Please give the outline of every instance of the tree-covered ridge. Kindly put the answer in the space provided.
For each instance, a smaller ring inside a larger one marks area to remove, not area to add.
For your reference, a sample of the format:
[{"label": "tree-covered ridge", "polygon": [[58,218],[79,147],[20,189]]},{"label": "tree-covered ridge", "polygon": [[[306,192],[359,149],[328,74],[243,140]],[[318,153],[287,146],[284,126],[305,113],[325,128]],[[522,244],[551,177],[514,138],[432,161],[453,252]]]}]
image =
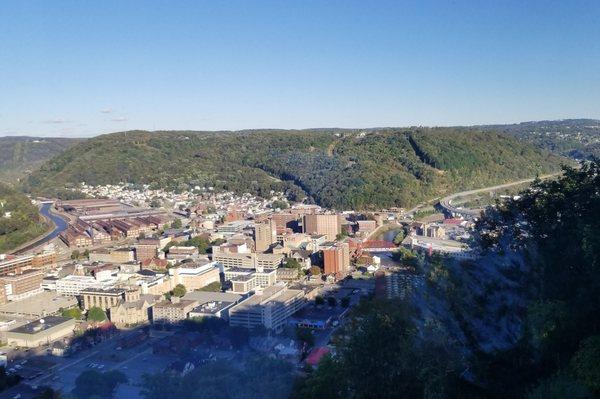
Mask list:
[{"label": "tree-covered ridge", "polygon": [[0,182],[0,253],[7,252],[36,237],[42,234],[46,231],[47,227],[45,223],[41,223],[39,214],[37,209],[27,197],[5,184]]},{"label": "tree-covered ridge", "polygon": [[123,182],[152,184],[156,186],[185,189],[196,185],[263,195],[271,190],[283,191],[293,199],[308,197],[321,205],[337,208],[377,208],[393,206],[409,206],[423,200],[455,190],[478,187],[528,177],[558,169],[562,159],[511,138],[490,132],[484,133],[467,129],[436,128],[432,129],[388,129],[361,131],[342,129],[289,131],[279,130],[228,132],[124,132],[96,137],[71,148],[48,162],[26,182],[26,188],[48,193],[83,181],[89,184],[105,184]]},{"label": "tree-covered ridge", "polygon": [[38,168],[45,161],[61,153],[66,149],[80,141],[80,139],[60,138],[13,137],[0,137],[0,179],[12,181],[25,176]]},{"label": "tree-covered ridge", "polygon": [[546,149],[554,153],[578,159],[590,159],[593,157],[600,158],[600,121],[592,119],[564,119],[566,120],[546,121],[535,121],[504,125],[494,125],[478,126],[475,128],[486,131],[497,131],[517,138],[525,142],[535,145],[536,147]]}]

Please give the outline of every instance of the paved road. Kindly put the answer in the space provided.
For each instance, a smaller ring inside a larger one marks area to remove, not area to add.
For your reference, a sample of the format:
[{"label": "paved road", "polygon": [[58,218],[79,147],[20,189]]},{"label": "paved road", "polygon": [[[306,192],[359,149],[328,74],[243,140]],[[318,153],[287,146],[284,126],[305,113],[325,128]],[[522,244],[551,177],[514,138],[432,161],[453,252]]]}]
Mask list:
[{"label": "paved road", "polygon": [[[444,202],[449,203],[447,202],[457,197],[491,191],[509,187],[534,181],[536,178],[531,178],[518,181],[494,186],[471,190],[455,193],[441,199],[439,201],[442,207]],[[407,215],[411,215],[417,211],[421,208],[437,200],[438,198],[422,202],[406,212]],[[540,176],[538,177],[542,180],[556,176],[563,172],[557,172],[557,173]]]},{"label": "paved road", "polygon": [[[517,185],[533,182],[536,178],[530,178],[514,182],[478,189],[471,190],[455,193],[440,200],[440,204],[443,208],[452,213],[462,213],[470,215],[475,216],[479,215],[480,211],[476,210],[463,209],[459,209],[451,205],[451,201],[456,198],[480,193],[494,191],[506,188]],[[563,172],[557,172],[557,173],[541,176],[538,178],[544,180],[556,176]]]}]

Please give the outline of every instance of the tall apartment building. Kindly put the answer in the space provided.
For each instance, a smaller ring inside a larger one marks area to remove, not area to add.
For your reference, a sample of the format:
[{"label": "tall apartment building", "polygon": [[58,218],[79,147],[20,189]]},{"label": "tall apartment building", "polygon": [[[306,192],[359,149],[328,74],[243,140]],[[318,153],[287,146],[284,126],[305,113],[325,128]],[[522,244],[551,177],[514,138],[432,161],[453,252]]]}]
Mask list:
[{"label": "tall apartment building", "polygon": [[269,330],[279,330],[293,314],[300,310],[306,303],[303,290],[288,289],[285,285],[275,285],[256,292],[256,293],[236,305],[229,310],[229,320],[231,326],[241,326],[251,329],[262,326]]},{"label": "tall apartment building", "polygon": [[340,221],[337,214],[308,214],[303,216],[303,231],[308,234],[312,235],[314,234],[325,235],[328,241],[335,241],[337,236],[340,232]]},{"label": "tall apartment building", "polygon": [[339,278],[345,276],[348,272],[350,264],[350,257],[349,244],[344,242],[342,243],[332,243],[323,247],[324,273],[328,275],[332,274]]},{"label": "tall apartment building", "polygon": [[274,245],[277,241],[277,231],[276,224],[273,220],[269,220],[268,222],[255,224],[254,229],[254,236],[256,252],[264,252],[268,250],[273,243]]}]

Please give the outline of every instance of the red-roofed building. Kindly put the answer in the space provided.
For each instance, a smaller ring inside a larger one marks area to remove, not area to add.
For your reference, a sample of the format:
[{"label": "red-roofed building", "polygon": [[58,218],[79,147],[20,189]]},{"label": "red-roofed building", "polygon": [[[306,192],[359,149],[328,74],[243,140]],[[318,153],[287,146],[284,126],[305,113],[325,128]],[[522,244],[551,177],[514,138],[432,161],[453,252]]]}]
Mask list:
[{"label": "red-roofed building", "polygon": [[447,218],[449,219],[444,219],[443,223],[445,224],[452,225],[460,225],[463,221],[463,219],[455,218]]}]

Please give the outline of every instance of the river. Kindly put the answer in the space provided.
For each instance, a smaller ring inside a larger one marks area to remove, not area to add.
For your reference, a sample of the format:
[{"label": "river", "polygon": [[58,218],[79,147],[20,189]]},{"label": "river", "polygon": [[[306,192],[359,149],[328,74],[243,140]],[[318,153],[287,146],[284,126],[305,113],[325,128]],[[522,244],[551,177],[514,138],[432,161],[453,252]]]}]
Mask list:
[{"label": "river", "polygon": [[385,241],[392,242],[396,236],[402,229],[400,228],[395,228],[385,232],[381,235],[378,237],[382,237],[380,239]]},{"label": "river", "polygon": [[32,249],[45,244],[58,236],[62,232],[67,229],[68,223],[63,219],[50,211],[52,207],[53,203],[44,203],[41,207],[39,213],[45,217],[53,223],[55,227],[51,232],[38,240],[15,252],[18,254],[26,252]]}]

